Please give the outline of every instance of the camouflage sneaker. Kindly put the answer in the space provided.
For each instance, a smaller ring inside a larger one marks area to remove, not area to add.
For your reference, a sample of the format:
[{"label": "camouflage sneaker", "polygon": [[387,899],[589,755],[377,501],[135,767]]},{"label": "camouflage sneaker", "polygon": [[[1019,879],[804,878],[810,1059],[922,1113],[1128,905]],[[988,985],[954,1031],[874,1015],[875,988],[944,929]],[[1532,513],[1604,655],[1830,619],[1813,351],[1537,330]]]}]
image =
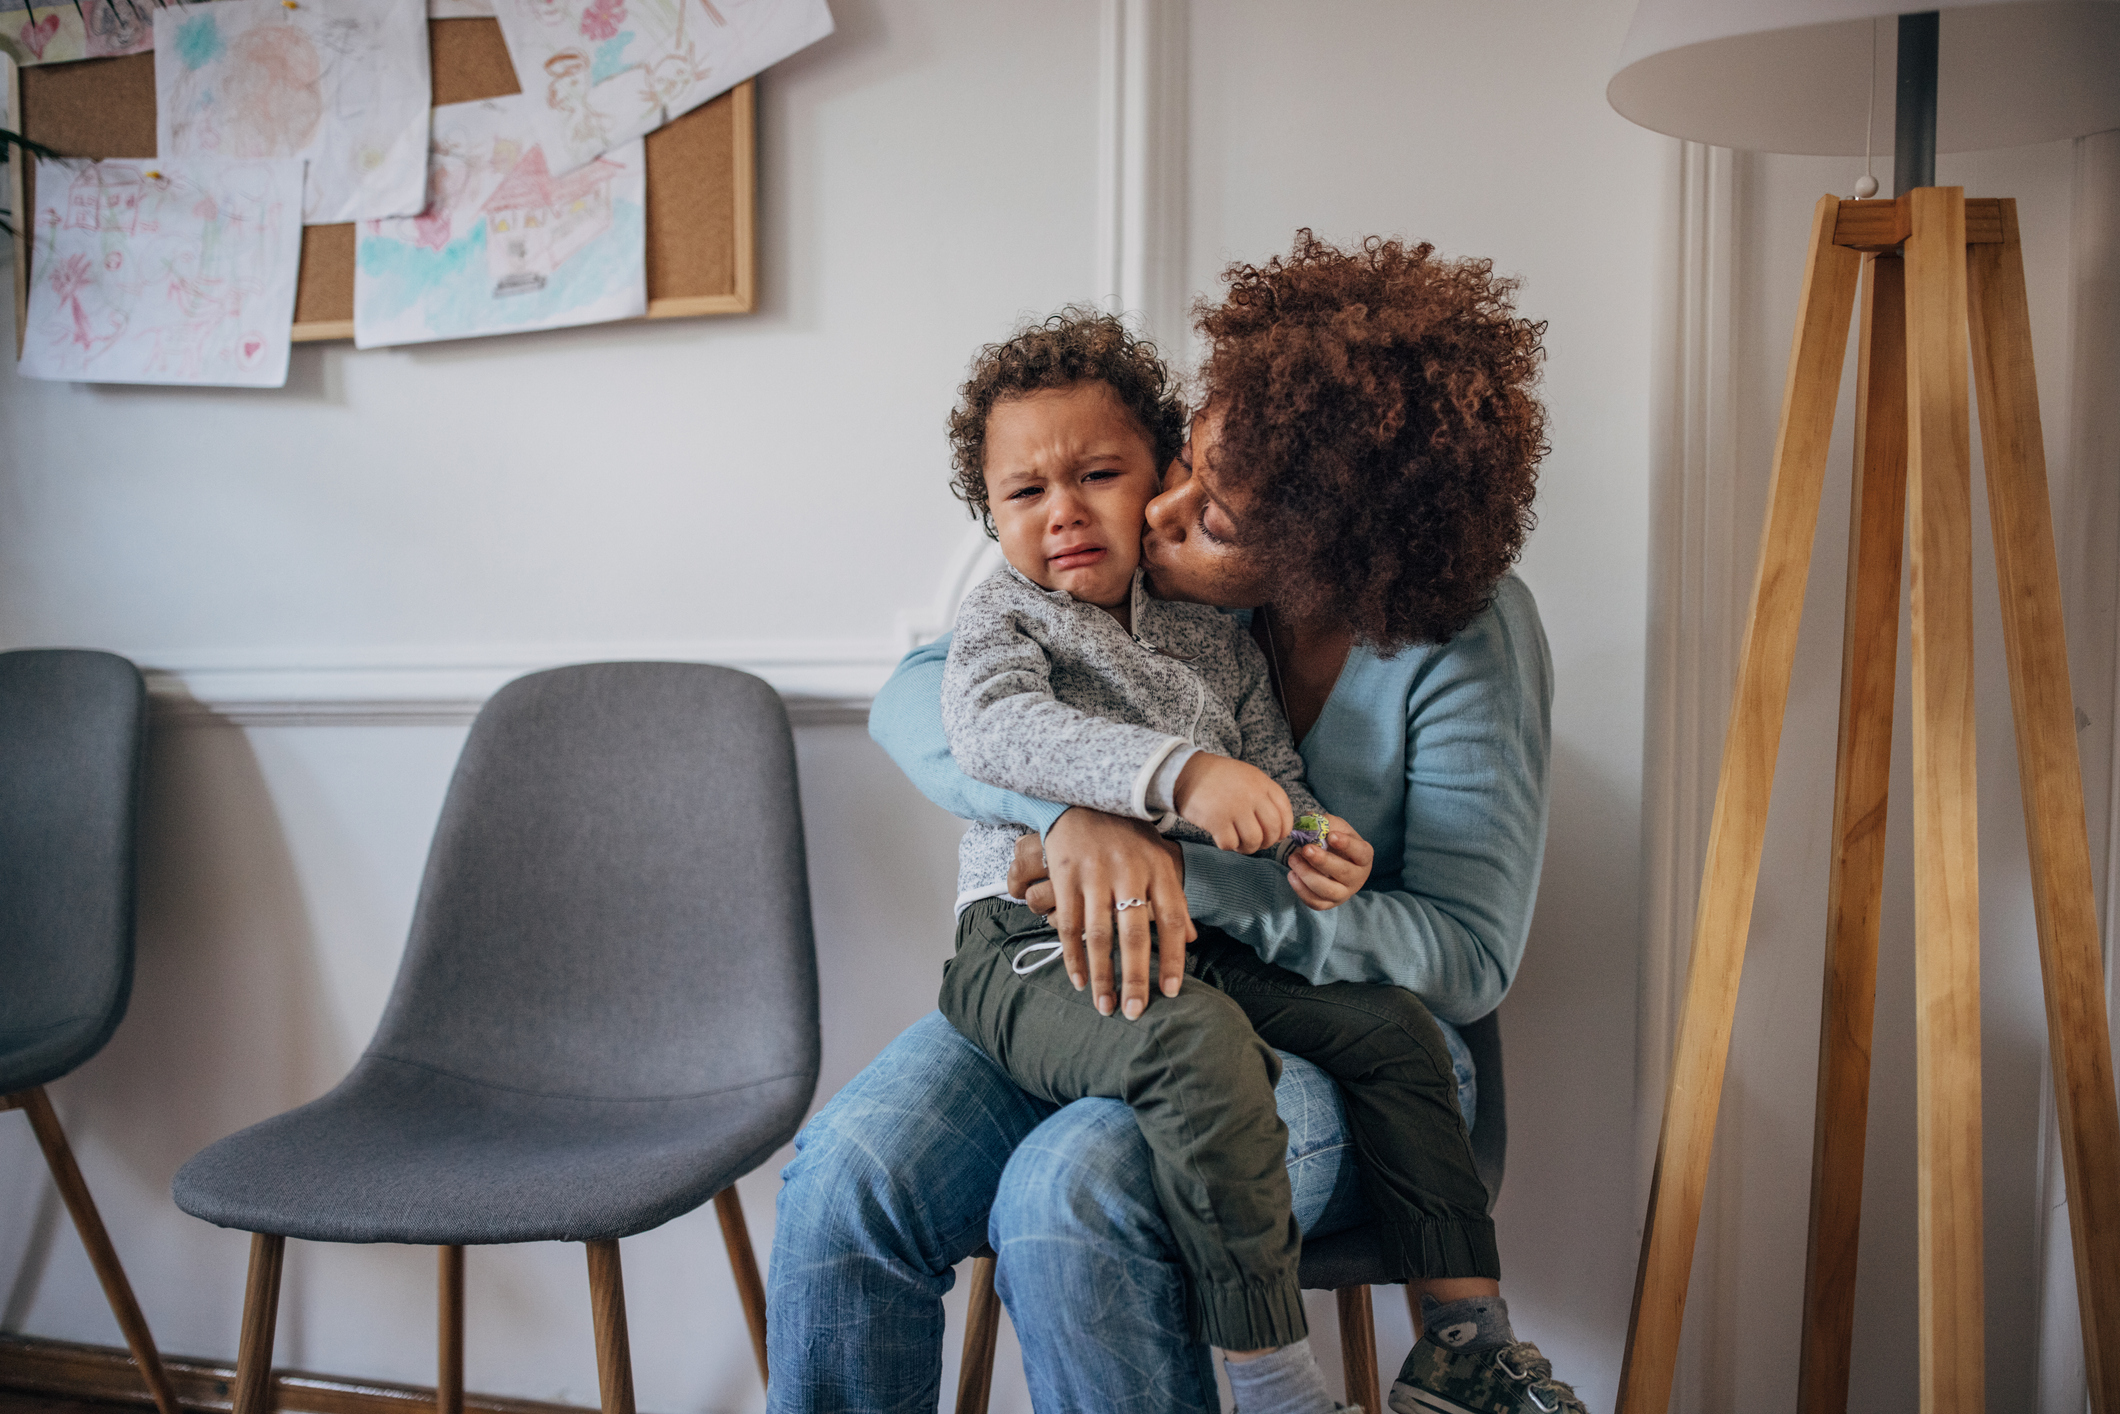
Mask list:
[{"label": "camouflage sneaker", "polygon": [[1424,1336],[1414,1346],[1388,1396],[1389,1408],[1399,1414],[1572,1414],[1587,1414],[1586,1408],[1569,1385],[1552,1379],[1552,1365],[1531,1343],[1519,1342],[1477,1350],[1452,1350]]}]

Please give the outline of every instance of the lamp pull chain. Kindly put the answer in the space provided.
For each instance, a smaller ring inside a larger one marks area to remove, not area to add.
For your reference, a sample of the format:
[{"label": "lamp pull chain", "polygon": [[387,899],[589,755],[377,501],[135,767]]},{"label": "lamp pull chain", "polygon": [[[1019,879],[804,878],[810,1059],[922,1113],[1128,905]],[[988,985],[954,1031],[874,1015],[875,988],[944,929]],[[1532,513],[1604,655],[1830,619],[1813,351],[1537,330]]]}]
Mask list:
[{"label": "lamp pull chain", "polygon": [[1855,193],[1856,199],[1868,199],[1875,196],[1879,185],[1872,172],[1877,56],[1877,28],[1879,20],[1873,17],[1871,27],[1871,52],[1869,68],[1870,89],[1866,121],[1865,146],[1865,174],[1856,182]]}]

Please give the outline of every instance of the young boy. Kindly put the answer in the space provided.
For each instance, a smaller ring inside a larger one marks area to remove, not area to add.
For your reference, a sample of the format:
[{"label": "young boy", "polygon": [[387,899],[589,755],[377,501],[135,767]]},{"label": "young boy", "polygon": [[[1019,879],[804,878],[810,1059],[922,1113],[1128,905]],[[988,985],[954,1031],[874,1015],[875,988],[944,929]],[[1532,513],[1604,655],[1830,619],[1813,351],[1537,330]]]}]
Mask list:
[{"label": "young boy", "polygon": [[[1299,815],[1318,816],[1260,651],[1239,620],[1211,608],[1150,598],[1139,570],[1143,509],[1161,480],[1151,420],[1163,406],[1139,387],[1138,347],[1108,316],[1070,313],[982,353],[952,427],[967,500],[985,513],[1009,563],[968,593],[957,618],[944,681],[943,716],[954,757],[966,775],[1017,792],[1147,820],[1170,834],[1249,852],[1285,845]],[[960,848],[958,944],[940,995],[942,1013],[1031,1093],[1058,1104],[1093,1095],[1126,1099],[1151,1150],[1155,1185],[1189,1276],[1189,1315],[1197,1337],[1230,1353],[1229,1371],[1243,1414],[1333,1410],[1309,1350],[1295,1271],[1300,1248],[1285,1165],[1287,1135],[1274,1107],[1279,1047],[1312,1060],[1340,1081],[1372,1205],[1393,1234],[1421,1230],[1392,1175],[1419,1171],[1421,1158],[1394,1146],[1396,1116],[1417,1105],[1454,1105],[1454,1091],[1407,1039],[1427,1018],[1418,1001],[1395,987],[1348,984],[1296,993],[1284,974],[1225,936],[1208,932],[1189,953],[1177,992],[1112,1016],[1055,967],[1061,945],[1049,923],[1006,893],[1019,828],[975,823]]]}]

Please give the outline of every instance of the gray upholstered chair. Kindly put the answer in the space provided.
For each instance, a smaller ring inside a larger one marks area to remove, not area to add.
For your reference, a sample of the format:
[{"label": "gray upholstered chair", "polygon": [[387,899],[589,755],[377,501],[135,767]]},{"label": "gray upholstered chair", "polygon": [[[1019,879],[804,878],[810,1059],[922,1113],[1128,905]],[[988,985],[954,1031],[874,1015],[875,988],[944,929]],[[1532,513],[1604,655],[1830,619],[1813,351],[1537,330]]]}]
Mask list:
[{"label": "gray upholstered chair", "polygon": [[179,1170],[173,1192],[184,1211],[254,1235],[234,1398],[235,1414],[267,1414],[279,1278],[285,1239],[439,1245],[441,1254],[440,1414],[461,1410],[463,1246],[553,1240],[586,1243],[604,1414],[634,1410],[618,1243],[715,1199],[764,1377],[763,1293],[733,1183],[793,1136],[813,1095],[820,1061],[816,974],[791,732],[779,697],[755,676],[705,665],[609,662],[535,673],[506,685],[477,716],[445,800],[396,984],[371,1044],[346,1078],[324,1097],[215,1143]]},{"label": "gray upholstered chair", "polygon": [[127,1011],[133,971],[136,819],[146,737],[147,703],[142,677],[132,663],[109,653],[58,649],[0,652],[0,980],[0,1110],[23,1109],[159,1413],[179,1414],[154,1342],[44,1089],[102,1050]]},{"label": "gray upholstered chair", "polygon": [[[1380,1246],[1372,1228],[1364,1225],[1305,1242],[1298,1277],[1303,1288],[1336,1292],[1347,1398],[1372,1414],[1382,1414],[1370,1286],[1393,1283],[1378,1258]],[[1507,1122],[1501,1042],[1497,1012],[1459,1029],[1473,1059],[1477,1082],[1472,1143],[1476,1167],[1487,1190],[1490,1210],[1499,1193],[1506,1160]],[[956,1414],[987,1414],[1001,1309],[994,1287],[995,1257],[990,1247],[974,1256]],[[1409,1311],[1416,1331],[1420,1325],[1418,1304],[1410,1288],[1406,1289]]]}]

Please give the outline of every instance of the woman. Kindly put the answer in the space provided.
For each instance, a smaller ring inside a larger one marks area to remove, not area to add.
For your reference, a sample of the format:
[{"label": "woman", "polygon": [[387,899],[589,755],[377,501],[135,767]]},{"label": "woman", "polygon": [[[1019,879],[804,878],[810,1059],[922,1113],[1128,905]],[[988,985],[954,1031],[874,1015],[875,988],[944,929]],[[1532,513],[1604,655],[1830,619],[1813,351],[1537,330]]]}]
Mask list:
[{"label": "woman", "polygon": [[[1102,996],[1151,1005],[1147,917],[1191,914],[1306,982],[1391,982],[1414,991],[1444,1020],[1467,1023],[1497,1006],[1521,958],[1544,844],[1550,664],[1530,591],[1508,573],[1527,532],[1544,416],[1533,396],[1542,327],[1517,319],[1487,263],[1436,261],[1429,247],[1377,241],[1343,254],[1301,233],[1290,257],[1230,270],[1228,299],[1203,313],[1205,412],[1148,511],[1144,556],[1158,595],[1249,610],[1316,794],[1376,853],[1368,887],[1329,913],[1304,906],[1312,881],[1270,862],[1162,840],[1144,823],[1017,797],[969,782],[949,762],[937,706],[943,650],[912,653],[877,700],[871,730],[927,795],[955,813],[1037,828],[1044,848],[1022,850],[1015,885],[1084,948],[1068,965]],[[786,1173],[770,1275],[773,1409],[934,1409],[940,1372],[941,1305],[954,1265],[990,1239],[1038,1409],[1215,1409],[1218,1403],[1207,1349],[1189,1338],[1183,1284],[1133,1115],[1120,1101],[1083,1101],[1055,1111],[1017,1090],[977,1048],[932,1014],[902,1035],[811,1122]],[[1513,1342],[1488,1251],[1437,1253],[1436,1271],[1413,1285],[1441,1306],[1392,1389],[1394,1409],[1580,1409],[1533,1348]],[[1366,1221],[1336,1090],[1314,1067],[1289,1059],[1278,1087],[1297,1222],[1316,1236]]]}]

